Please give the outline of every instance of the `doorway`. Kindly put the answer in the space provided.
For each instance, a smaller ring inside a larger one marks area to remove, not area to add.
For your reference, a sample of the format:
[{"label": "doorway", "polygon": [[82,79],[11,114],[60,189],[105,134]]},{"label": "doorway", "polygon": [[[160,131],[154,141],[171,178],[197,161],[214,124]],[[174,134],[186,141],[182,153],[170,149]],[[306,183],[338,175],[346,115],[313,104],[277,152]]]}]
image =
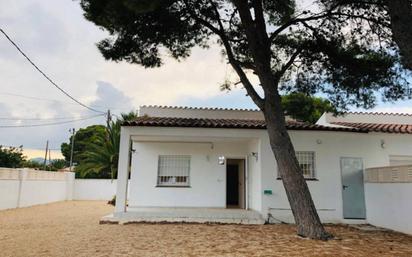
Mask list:
[{"label": "doorway", "polygon": [[245,159],[227,159],[226,168],[226,208],[237,208],[244,209],[245,207]]},{"label": "doorway", "polygon": [[366,213],[364,191],[363,168],[363,163],[361,158],[343,157],[340,159],[341,165],[342,187],[343,211],[343,217],[346,219],[366,219]]}]

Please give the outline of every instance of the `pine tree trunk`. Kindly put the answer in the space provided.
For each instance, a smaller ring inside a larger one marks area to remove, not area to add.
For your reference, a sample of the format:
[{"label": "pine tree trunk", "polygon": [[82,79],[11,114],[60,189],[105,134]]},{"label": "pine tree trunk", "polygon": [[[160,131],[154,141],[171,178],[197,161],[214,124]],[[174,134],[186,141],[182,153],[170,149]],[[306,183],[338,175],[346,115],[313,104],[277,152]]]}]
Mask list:
[{"label": "pine tree trunk", "polygon": [[280,103],[280,97],[276,91],[272,96],[267,97],[265,104],[265,118],[271,147],[277,161],[278,168],[295,220],[297,227],[297,235],[314,239],[326,240],[332,238],[331,234],[326,232],[320,220],[304,177],[297,160],[293,146],[286,128],[284,115]]},{"label": "pine tree trunk", "polygon": [[[249,1],[243,0],[233,0],[238,9],[246,35],[250,52],[253,58],[254,70],[259,79],[262,88],[264,92],[264,99],[257,99],[252,90],[246,88],[257,105],[263,111],[267,126],[271,147],[277,161],[278,167],[289,202],[296,222],[298,235],[314,239],[328,240],[332,236],[326,232],[320,220],[316,210],[307,185],[297,160],[296,155],[285,125],[285,118],[281,104],[281,100],[278,91],[278,86],[281,74],[275,75],[272,69],[271,44],[267,34],[264,17],[262,1],[252,1],[254,12],[254,17],[251,16]],[[232,60],[232,64],[235,69],[237,63]]]}]

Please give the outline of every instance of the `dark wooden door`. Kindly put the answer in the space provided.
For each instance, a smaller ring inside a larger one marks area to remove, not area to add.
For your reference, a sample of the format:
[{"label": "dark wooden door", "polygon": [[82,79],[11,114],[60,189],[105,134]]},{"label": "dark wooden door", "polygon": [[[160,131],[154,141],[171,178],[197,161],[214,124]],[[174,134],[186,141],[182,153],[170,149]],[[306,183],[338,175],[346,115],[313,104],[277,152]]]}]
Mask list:
[{"label": "dark wooden door", "polygon": [[227,205],[234,206],[239,206],[239,168],[238,164],[227,164],[227,168],[226,170],[227,174],[226,179],[226,201]]}]

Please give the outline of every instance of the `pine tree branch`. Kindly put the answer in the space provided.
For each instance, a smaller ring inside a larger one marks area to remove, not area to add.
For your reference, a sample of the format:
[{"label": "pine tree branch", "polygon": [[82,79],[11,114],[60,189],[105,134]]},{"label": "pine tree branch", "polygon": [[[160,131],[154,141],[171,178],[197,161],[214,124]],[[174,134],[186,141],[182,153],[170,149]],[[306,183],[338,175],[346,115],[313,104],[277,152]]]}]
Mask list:
[{"label": "pine tree branch", "polygon": [[214,33],[219,36],[225,49],[229,62],[238,75],[249,96],[250,96],[256,105],[261,109],[264,107],[264,101],[257,92],[244,71],[241,66],[241,62],[236,59],[231,46],[230,41],[226,34],[216,6],[213,4],[217,17],[217,21],[220,28],[214,27],[211,23],[195,14],[188,7],[188,11],[191,15],[193,19],[212,31]]},{"label": "pine tree branch", "polygon": [[294,64],[294,62],[301,52],[302,52],[303,48],[301,47],[300,47],[293,53],[288,61],[288,62],[285,63],[280,70],[275,73],[276,77],[279,79],[283,76],[288,69]]}]

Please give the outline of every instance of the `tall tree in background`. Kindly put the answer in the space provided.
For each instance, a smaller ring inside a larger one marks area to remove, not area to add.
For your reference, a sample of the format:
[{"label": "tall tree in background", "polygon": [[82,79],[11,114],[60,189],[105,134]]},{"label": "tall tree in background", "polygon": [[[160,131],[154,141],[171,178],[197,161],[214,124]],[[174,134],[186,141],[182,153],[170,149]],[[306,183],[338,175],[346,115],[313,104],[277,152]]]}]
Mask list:
[{"label": "tall tree in background", "polygon": [[23,154],[23,148],[22,146],[18,147],[5,147],[1,145],[0,146],[0,167],[13,168],[18,168],[23,167],[26,160],[26,158]]},{"label": "tall tree in background", "polygon": [[315,97],[307,95],[303,93],[295,92],[286,95],[281,95],[281,104],[285,114],[296,120],[312,123],[316,123],[316,122],[321,116],[325,112],[331,112],[335,114],[336,110],[328,100],[319,97]]},{"label": "tall tree in background", "polygon": [[[385,8],[379,5],[370,5],[361,1],[343,1],[321,0],[317,1],[318,8],[316,12],[298,9],[294,0],[122,0],[80,0],[86,18],[110,33],[110,37],[98,43],[98,48],[106,59],[116,61],[125,61],[149,67],[158,67],[162,65],[162,53],[166,51],[174,58],[181,60],[189,56],[192,48],[198,46],[206,48],[215,42],[222,47],[229,63],[238,76],[247,93],[264,114],[271,147],[274,154],[290,205],[297,224],[297,234],[306,237],[320,239],[328,239],[331,235],[326,232],[319,218],[305,180],[297,161],[294,149],[287,131],[284,113],[281,103],[280,92],[301,92],[312,95],[317,92],[325,93],[336,108],[342,109],[351,104],[368,108],[374,106],[379,96],[384,100],[395,100],[404,97],[408,86],[399,67],[399,55],[392,41],[389,16]],[[254,86],[249,78],[255,73],[260,83]]]},{"label": "tall tree in background", "polygon": [[[81,164],[83,160],[81,153],[87,151],[88,146],[90,146],[96,139],[101,137],[105,135],[106,128],[102,125],[92,125],[85,128],[78,129],[74,135],[74,147],[73,162],[77,165]],[[69,139],[69,143],[61,143],[61,152],[69,166],[71,150],[72,136]]]},{"label": "tall tree in background", "polygon": [[125,121],[133,120],[137,118],[137,113],[133,112],[128,113],[124,113],[115,121],[108,121],[104,133],[98,133],[94,139],[86,147],[84,152],[80,154],[81,162],[76,168],[75,171],[79,173],[81,177],[87,177],[89,176],[106,178],[109,177],[113,179],[117,177],[118,160],[120,143],[120,134],[121,124]]}]

